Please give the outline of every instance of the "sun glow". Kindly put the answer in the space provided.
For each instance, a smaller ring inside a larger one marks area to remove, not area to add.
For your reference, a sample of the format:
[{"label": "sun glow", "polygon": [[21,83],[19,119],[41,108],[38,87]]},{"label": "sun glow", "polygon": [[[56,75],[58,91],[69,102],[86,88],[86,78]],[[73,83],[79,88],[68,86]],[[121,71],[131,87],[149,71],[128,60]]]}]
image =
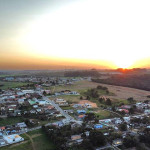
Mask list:
[{"label": "sun glow", "polygon": [[76,2],[69,4],[54,11],[48,14],[43,15],[31,22],[26,26],[26,29],[21,32],[21,41],[24,47],[26,46],[26,50],[35,55],[39,55],[45,57],[77,59],[90,60],[97,61],[103,60],[111,62],[113,66],[124,68],[128,68],[133,66],[137,60],[142,59],[150,55],[150,43],[149,45],[150,37],[150,21],[148,18],[148,14],[150,14],[149,6],[144,3],[140,1],[131,0],[123,1],[117,0],[113,1],[109,0],[104,1],[94,0],[90,0],[88,1]]}]

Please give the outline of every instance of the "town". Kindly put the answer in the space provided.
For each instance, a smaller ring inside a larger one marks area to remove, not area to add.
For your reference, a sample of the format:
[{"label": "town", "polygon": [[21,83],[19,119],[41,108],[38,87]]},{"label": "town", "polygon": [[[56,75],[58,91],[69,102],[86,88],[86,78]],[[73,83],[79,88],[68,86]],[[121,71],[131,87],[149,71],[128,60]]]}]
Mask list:
[{"label": "town", "polygon": [[[1,83],[0,88],[0,149],[5,150],[9,146],[15,145],[17,143],[21,144],[26,141],[28,136],[32,138],[29,133],[42,131],[50,141],[54,144],[57,149],[72,150],[70,149],[97,150],[105,150],[110,149],[114,150],[125,149],[133,149],[142,150],[142,148],[149,149],[150,135],[150,101],[149,99],[150,95],[147,95],[147,99],[136,100],[132,97],[129,97],[125,100],[115,101],[110,98],[116,95],[112,92],[108,88],[98,83],[95,87],[89,85],[94,84],[91,80],[91,77],[35,77],[31,76],[25,77],[9,77],[2,77],[0,83]],[[85,84],[89,84],[88,89],[81,86]],[[5,83],[9,85],[8,88],[4,87]],[[34,143],[32,143],[32,148],[35,150]]]}]

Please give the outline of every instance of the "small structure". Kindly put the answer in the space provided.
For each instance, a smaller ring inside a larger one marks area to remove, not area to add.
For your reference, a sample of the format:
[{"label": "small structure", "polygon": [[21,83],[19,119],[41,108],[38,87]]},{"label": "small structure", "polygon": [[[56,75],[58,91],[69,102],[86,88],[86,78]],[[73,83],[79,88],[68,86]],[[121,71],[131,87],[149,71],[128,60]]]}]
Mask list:
[{"label": "small structure", "polygon": [[85,114],[87,112],[84,110],[77,110],[77,113],[80,114]]},{"label": "small structure", "polygon": [[120,139],[115,139],[117,140],[113,140],[113,144],[114,146],[118,146],[122,145],[122,140]]},{"label": "small structure", "polygon": [[95,129],[99,129],[103,128],[103,125],[101,124],[95,124],[94,127]]},{"label": "small structure", "polygon": [[4,135],[3,138],[8,144],[16,143],[24,140],[25,139],[20,136],[16,134],[11,134],[13,135]]}]

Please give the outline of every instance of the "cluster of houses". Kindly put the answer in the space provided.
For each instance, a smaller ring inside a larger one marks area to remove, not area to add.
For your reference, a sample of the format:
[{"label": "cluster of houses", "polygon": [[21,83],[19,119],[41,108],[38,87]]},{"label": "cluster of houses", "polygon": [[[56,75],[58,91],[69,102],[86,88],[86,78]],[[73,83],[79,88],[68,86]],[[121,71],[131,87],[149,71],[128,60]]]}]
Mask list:
[{"label": "cluster of houses", "polygon": [[43,76],[39,77],[41,76],[35,77],[37,76],[33,77],[35,76],[25,77],[26,76],[18,77],[10,77],[12,76],[3,78],[4,81],[7,81],[12,82],[10,81],[17,82],[22,82],[37,83],[42,83],[43,86],[47,86],[48,87],[54,85],[71,85],[78,81],[83,80],[82,78],[72,78],[58,77],[60,78],[56,77],[41,77]]},{"label": "cluster of houses", "polygon": [[56,91],[55,96],[68,95],[81,95],[75,91],[65,90],[63,91],[57,92]]},{"label": "cluster of houses", "polygon": [[[21,91],[14,91],[4,92],[0,97],[0,115],[4,117],[12,117],[21,116],[25,114],[46,114],[53,115],[54,113],[58,114],[58,113],[55,108],[51,105],[49,101],[43,99],[41,94],[32,91],[34,90],[23,90]],[[26,108],[28,109],[25,109]]]},{"label": "cluster of houses", "polygon": [[15,143],[20,142],[24,140],[25,139],[21,137],[20,134],[26,132],[27,132],[27,124],[26,126],[25,122],[20,122],[22,123],[16,123],[15,125],[11,125],[1,126],[0,129],[0,147],[3,146],[4,146]]}]

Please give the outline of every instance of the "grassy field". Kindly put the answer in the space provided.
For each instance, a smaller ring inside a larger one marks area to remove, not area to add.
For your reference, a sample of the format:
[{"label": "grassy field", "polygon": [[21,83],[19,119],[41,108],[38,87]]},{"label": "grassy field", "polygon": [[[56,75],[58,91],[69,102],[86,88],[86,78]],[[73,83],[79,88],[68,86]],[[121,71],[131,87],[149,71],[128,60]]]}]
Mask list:
[{"label": "grassy field", "polygon": [[[32,139],[36,150],[55,150],[55,147],[53,143],[51,142],[50,141],[46,135],[45,136],[45,132],[44,134],[41,129],[37,129],[39,130],[35,130],[27,133]],[[0,148],[0,150],[33,150],[32,147],[30,139],[25,134],[21,135],[21,136],[26,140],[20,143],[17,143],[12,145]]]},{"label": "grassy field", "polygon": [[111,118],[118,117],[118,115],[105,110],[99,110],[95,112],[95,114],[99,120],[102,119],[106,119]]},{"label": "grassy field", "polygon": [[46,135],[44,134],[41,135],[34,138],[33,139],[35,147],[36,150],[55,150],[55,147],[53,143],[51,142],[50,141]]},{"label": "grassy field", "polygon": [[[131,88],[126,87],[118,86],[103,84],[92,82],[85,80],[80,81],[76,82],[72,85],[57,86],[53,87],[55,86],[48,88],[52,90],[52,92],[58,92],[63,90],[67,90],[76,91],[82,94],[83,93],[89,89],[94,88],[95,88],[99,85],[106,87],[107,87],[110,92],[107,96],[106,93],[104,91],[100,91],[100,95],[106,95],[107,97],[113,99],[111,100],[116,100],[116,99],[120,101],[128,99],[129,97],[133,97],[135,100],[139,101],[143,101],[147,99],[147,95],[150,95],[150,92],[148,91],[141,90],[137,89]],[[76,99],[75,97],[75,101],[78,101],[77,97]]]},{"label": "grassy field", "polygon": [[[85,81],[87,80],[83,80],[81,81],[76,82],[72,85],[71,85],[55,86],[51,87],[48,89],[52,90],[53,93],[62,91],[63,90],[67,90],[76,91],[80,93],[80,95],[67,95],[57,96],[57,98],[61,98],[67,100],[67,102],[72,103],[78,103],[80,101],[80,97],[82,96],[86,96],[85,93],[88,89],[94,88],[98,87],[96,86],[100,84],[98,84],[93,82]],[[99,94],[101,95],[108,95],[111,96],[116,95],[110,91],[110,93],[108,94],[106,94],[106,91],[104,90],[98,90]],[[53,99],[52,97],[51,99]]]},{"label": "grassy field", "polygon": [[23,122],[25,120],[21,117],[13,117],[11,118],[0,118],[0,126],[11,125],[15,124],[19,122]]},{"label": "grassy field", "polygon": [[35,147],[36,150],[55,150],[55,147],[51,141],[50,143],[50,141],[46,135],[44,134],[46,133],[43,133],[42,129],[37,129],[39,130],[33,130],[35,131],[28,132],[28,136],[29,135],[32,137]]},{"label": "grassy field", "polygon": [[112,116],[110,112],[103,110],[99,110],[95,113],[98,119],[102,119],[111,118]]},{"label": "grassy field", "polygon": [[9,88],[15,88],[23,86],[28,84],[29,83],[17,82],[12,82],[0,81],[0,85],[3,85],[1,86],[0,87],[0,89],[5,90]]}]

